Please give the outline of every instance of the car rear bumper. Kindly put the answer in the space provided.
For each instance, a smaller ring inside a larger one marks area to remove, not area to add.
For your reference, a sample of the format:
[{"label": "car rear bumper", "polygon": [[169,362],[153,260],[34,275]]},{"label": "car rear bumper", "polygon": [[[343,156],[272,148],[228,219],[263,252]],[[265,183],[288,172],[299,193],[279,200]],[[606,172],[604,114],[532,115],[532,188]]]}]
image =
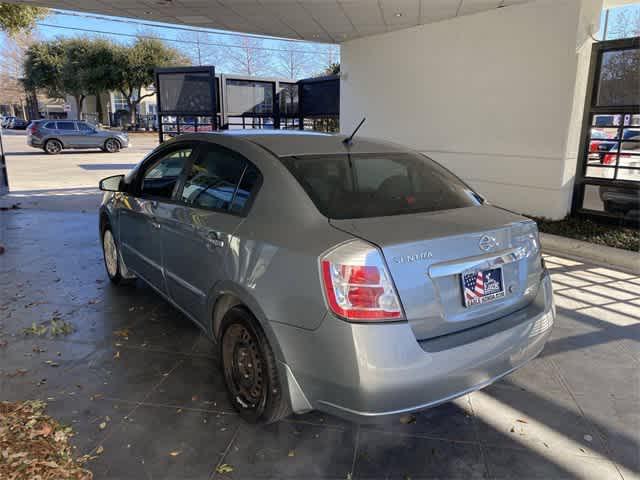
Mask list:
[{"label": "car rear bumper", "polygon": [[28,136],[27,139],[27,145],[33,147],[37,148],[41,148],[42,146],[42,141],[41,143],[38,139],[31,136]]},{"label": "car rear bumper", "polygon": [[[408,323],[378,324],[374,325],[352,324],[328,317],[316,331],[308,333],[297,333],[284,341],[298,341],[291,349],[283,348],[287,363],[306,399],[314,408],[357,421],[372,421],[380,418],[423,410],[484,387],[519,368],[537,356],[544,347],[555,318],[550,277],[545,272],[536,299],[526,308],[488,324],[418,343]],[[277,337],[292,335],[287,327],[279,326],[275,328]]]}]

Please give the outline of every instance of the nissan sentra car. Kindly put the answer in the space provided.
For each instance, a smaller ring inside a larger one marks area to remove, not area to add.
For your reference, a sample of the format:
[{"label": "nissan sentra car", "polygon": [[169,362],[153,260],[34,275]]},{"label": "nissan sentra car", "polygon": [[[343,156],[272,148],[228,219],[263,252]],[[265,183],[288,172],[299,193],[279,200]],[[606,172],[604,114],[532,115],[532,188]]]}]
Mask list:
[{"label": "nissan sentra car", "polygon": [[242,417],[251,422],[267,423],[315,409],[359,421],[420,411],[484,387],[526,364],[542,351],[555,319],[550,278],[541,257],[536,223],[490,204],[445,168],[421,154],[394,144],[365,138],[315,134],[254,131],[246,134],[210,133],[181,135],[157,147],[132,172],[103,179],[99,187],[106,192],[98,215],[107,275],[116,284],[139,277],[199,326],[219,346],[221,365],[231,401]]}]

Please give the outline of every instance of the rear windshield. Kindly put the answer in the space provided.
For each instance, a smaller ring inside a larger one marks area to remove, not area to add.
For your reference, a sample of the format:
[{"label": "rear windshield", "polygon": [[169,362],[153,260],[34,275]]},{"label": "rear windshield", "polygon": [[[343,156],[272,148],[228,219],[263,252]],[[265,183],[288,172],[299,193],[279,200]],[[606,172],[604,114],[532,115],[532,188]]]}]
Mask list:
[{"label": "rear windshield", "polygon": [[351,154],[286,157],[281,160],[301,184],[322,214],[332,219],[347,219],[388,216],[445,210],[480,205],[483,201],[468,186],[446,169],[423,155],[408,153],[386,154]]}]

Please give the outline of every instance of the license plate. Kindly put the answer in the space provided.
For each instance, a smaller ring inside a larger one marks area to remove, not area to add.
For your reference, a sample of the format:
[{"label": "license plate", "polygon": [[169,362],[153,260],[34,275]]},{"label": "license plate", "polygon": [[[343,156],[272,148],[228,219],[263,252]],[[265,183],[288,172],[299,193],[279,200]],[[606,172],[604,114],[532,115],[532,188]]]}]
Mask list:
[{"label": "license plate", "polygon": [[465,307],[484,304],[505,296],[502,267],[499,267],[491,269],[466,272],[461,275],[462,289]]}]

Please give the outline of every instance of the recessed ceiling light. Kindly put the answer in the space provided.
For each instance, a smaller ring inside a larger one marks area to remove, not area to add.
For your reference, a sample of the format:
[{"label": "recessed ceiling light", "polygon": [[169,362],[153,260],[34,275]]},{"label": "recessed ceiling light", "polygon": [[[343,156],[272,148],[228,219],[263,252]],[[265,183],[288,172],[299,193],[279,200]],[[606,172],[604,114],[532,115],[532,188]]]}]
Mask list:
[{"label": "recessed ceiling light", "polygon": [[150,11],[145,11],[144,13],[147,15],[151,15],[153,13]]},{"label": "recessed ceiling light", "polygon": [[404,15],[400,12],[396,12],[398,13],[395,13],[395,17],[401,17]]}]

